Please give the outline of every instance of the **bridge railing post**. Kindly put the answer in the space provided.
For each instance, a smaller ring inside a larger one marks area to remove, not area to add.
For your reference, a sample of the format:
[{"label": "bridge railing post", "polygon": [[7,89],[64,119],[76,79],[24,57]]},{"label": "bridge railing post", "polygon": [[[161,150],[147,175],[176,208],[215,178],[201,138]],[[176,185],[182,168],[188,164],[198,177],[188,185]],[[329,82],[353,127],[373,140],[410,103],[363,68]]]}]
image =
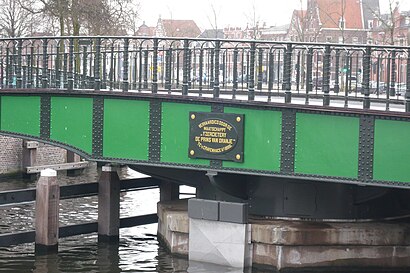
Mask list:
[{"label": "bridge railing post", "polygon": [[148,88],[148,62],[149,52],[148,47],[144,50],[143,51],[143,55],[144,60],[143,69],[144,73],[143,74],[143,88],[146,89]]},{"label": "bridge railing post", "polygon": [[22,46],[23,42],[20,38],[20,40],[18,40],[18,47],[17,54],[18,54],[17,58],[16,75],[16,87],[18,88],[22,88]]},{"label": "bridge railing post", "polygon": [[110,62],[109,79],[109,90],[112,91],[114,87],[114,54],[114,44],[112,44],[110,50],[111,48],[110,55]]},{"label": "bridge railing post", "polygon": [[199,55],[199,76],[198,74],[199,80],[199,96],[202,96],[203,82],[204,75],[203,70],[204,53],[204,49],[201,47]]},{"label": "bridge railing post", "polygon": [[348,94],[350,89],[349,88],[349,77],[350,79],[349,72],[350,74],[349,70],[351,70],[351,66],[350,68],[351,62],[351,57],[349,53],[346,53],[345,58],[346,58],[345,62],[345,66],[347,70],[345,75],[345,79],[344,87],[345,91],[344,98],[344,108],[348,108]]},{"label": "bridge railing post", "polygon": [[68,57],[68,52],[67,54],[64,50],[63,53],[63,88],[68,88]]},{"label": "bridge railing post", "polygon": [[410,52],[408,52],[408,54],[406,66],[406,85],[405,102],[405,110],[406,112],[410,112]]},{"label": "bridge railing post", "polygon": [[102,76],[101,87],[102,89],[106,89],[107,87],[107,53],[106,46],[104,46],[104,50],[102,56]]},{"label": "bridge railing post", "polygon": [[36,195],[35,214],[35,250],[36,254],[52,253],[58,251],[59,225],[59,212],[60,190],[57,180],[57,173],[55,170],[48,169],[41,171],[41,175],[37,183]]},{"label": "bridge railing post", "polygon": [[258,67],[257,69],[258,73],[257,88],[258,91],[262,91],[263,75],[263,48],[259,48],[258,55]]},{"label": "bridge railing post", "polygon": [[8,46],[6,49],[6,70],[5,68],[6,76],[6,85],[9,89],[10,88],[12,87],[10,83],[11,82],[12,84],[12,81],[10,81],[10,77],[11,73],[10,69],[12,66],[10,62],[10,50]]},{"label": "bridge railing post", "polygon": [[189,68],[189,40],[184,40],[183,57],[183,76],[182,95],[184,96],[188,95],[188,73],[190,73]]},{"label": "bridge railing post", "polygon": [[171,83],[171,70],[172,68],[171,63],[172,49],[170,46],[170,48],[166,50],[165,57],[165,63],[166,61],[165,67],[166,71],[165,72],[165,89],[169,91],[167,92],[170,92],[172,86]]},{"label": "bridge railing post", "polygon": [[301,51],[299,50],[297,54],[296,67],[295,66],[296,72],[296,89],[299,94],[300,88],[300,82],[301,76],[300,72],[301,60]]},{"label": "bridge railing post", "polygon": [[196,55],[196,49],[194,45],[194,48],[189,50],[189,61],[188,63],[189,67],[188,80],[188,85],[189,89],[195,88],[195,83],[192,78],[196,76],[196,65],[195,61]]},{"label": "bridge railing post", "polygon": [[209,75],[209,89],[212,89],[213,91],[214,85],[214,80],[215,82],[214,73],[214,58],[215,52],[214,48],[212,48],[210,49],[209,62],[210,60],[209,66],[210,70]]},{"label": "bridge railing post", "polygon": [[123,70],[122,87],[122,91],[124,92],[128,92],[129,90],[129,67],[129,38],[125,38],[124,41],[123,63]]},{"label": "bridge railing post", "polygon": [[74,86],[74,46],[74,38],[70,38],[69,41],[69,47],[68,66],[68,90],[71,91],[73,90]]},{"label": "bridge railing post", "polygon": [[364,97],[363,104],[363,108],[366,109],[370,109],[370,96],[369,98],[370,92],[370,78],[371,52],[371,48],[372,47],[368,46],[366,48],[364,57],[363,62],[363,80],[362,85]]},{"label": "bridge railing post", "polygon": [[236,99],[236,94],[238,87],[238,53],[238,48],[235,47],[234,51],[233,52],[233,76],[232,99]]},{"label": "bridge railing post", "polygon": [[270,48],[268,58],[269,58],[268,63],[268,102],[270,102],[273,88],[274,76],[274,53],[273,48]]},{"label": "bridge railing post", "polygon": [[250,54],[250,59],[248,69],[249,73],[246,75],[250,76],[248,78],[248,100],[254,100],[255,96],[254,88],[255,80],[255,61],[256,47],[256,43],[254,42],[251,43]]},{"label": "bridge railing post", "polygon": [[291,103],[291,85],[292,65],[292,54],[293,49],[292,44],[288,44],[285,50],[284,62],[284,66],[283,85],[282,89],[285,90],[285,103]]},{"label": "bridge railing post", "polygon": [[308,50],[307,54],[307,58],[306,78],[306,91],[305,104],[308,105],[309,103],[309,93],[312,92],[313,88],[313,49],[311,46]]},{"label": "bridge railing post", "polygon": [[142,90],[142,86],[143,68],[143,61],[142,45],[139,46],[138,55],[139,62],[138,77],[138,91],[140,91]]},{"label": "bridge railing post", "polygon": [[86,89],[87,87],[87,57],[88,59],[87,46],[85,45],[83,45],[83,54],[82,58],[83,62],[82,72],[81,83],[81,87],[82,89]]},{"label": "bridge railing post", "polygon": [[94,90],[100,90],[101,86],[101,78],[100,74],[101,64],[101,38],[97,38],[96,41],[94,59]]},{"label": "bridge railing post", "polygon": [[329,106],[330,104],[330,93],[329,95],[330,89],[330,77],[331,71],[330,65],[331,53],[331,49],[329,45],[326,45],[323,63],[323,82],[322,89],[324,94],[323,95],[323,106]]},{"label": "bridge railing post", "polygon": [[392,55],[391,60],[391,72],[390,89],[390,96],[393,97],[396,95],[396,87],[395,89],[396,81],[397,71],[396,56],[396,52],[394,49],[391,54]]},{"label": "bridge railing post", "polygon": [[157,38],[154,38],[153,43],[153,57],[152,82],[152,93],[157,93],[158,91],[158,46],[159,42]]},{"label": "bridge railing post", "polygon": [[340,90],[339,82],[340,68],[340,49],[336,49],[335,58],[335,78],[334,93],[338,94]]},{"label": "bridge railing post", "polygon": [[60,77],[61,73],[60,70],[61,65],[60,63],[61,59],[60,55],[61,45],[60,46],[61,40],[57,43],[56,50],[56,56],[54,65],[55,69],[55,87],[58,89],[60,89],[61,81]]},{"label": "bridge railing post", "polygon": [[220,84],[219,80],[220,70],[220,59],[219,61],[220,55],[220,48],[221,44],[219,40],[218,40],[216,41],[215,42],[214,61],[214,77],[213,96],[215,98],[219,98],[220,92]]}]

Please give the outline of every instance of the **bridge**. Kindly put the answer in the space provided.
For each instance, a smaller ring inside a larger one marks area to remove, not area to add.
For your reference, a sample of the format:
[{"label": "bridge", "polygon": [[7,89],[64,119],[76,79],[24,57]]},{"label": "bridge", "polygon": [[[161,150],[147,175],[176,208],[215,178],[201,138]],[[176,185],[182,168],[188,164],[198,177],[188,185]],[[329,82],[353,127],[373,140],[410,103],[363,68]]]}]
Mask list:
[{"label": "bridge", "polygon": [[172,182],[197,187],[197,198],[249,203],[249,213],[253,215],[280,217],[298,217],[316,219],[377,219],[400,217],[409,213],[410,177],[408,170],[410,123],[410,53],[408,47],[366,45],[324,44],[260,41],[162,38],[156,37],[41,37],[41,38],[0,39],[0,134],[52,144],[74,152],[91,161],[125,164],[143,173]]}]

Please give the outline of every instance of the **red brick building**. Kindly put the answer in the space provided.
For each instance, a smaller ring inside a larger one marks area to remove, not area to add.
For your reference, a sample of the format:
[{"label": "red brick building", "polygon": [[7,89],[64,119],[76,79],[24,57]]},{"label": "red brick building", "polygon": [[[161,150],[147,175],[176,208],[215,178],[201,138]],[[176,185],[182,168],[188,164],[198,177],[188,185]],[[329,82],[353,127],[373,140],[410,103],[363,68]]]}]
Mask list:
[{"label": "red brick building", "polygon": [[[364,0],[360,1],[356,0],[308,0],[306,13],[300,24],[303,28],[305,41],[327,43],[358,43],[363,44],[367,43],[367,33],[368,29],[365,23],[366,19],[364,15],[369,12],[365,11],[371,8],[378,9],[378,7],[372,7],[374,1]],[[302,15],[298,15],[300,19]]]}]

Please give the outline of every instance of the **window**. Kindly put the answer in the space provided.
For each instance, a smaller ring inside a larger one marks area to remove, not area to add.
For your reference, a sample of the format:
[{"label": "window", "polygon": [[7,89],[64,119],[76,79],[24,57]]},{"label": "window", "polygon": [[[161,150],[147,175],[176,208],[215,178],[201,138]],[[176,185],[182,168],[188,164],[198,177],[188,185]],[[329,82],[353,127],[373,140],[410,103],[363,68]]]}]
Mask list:
[{"label": "window", "polygon": [[400,46],[404,46],[405,45],[405,41],[404,38],[399,38],[399,44]]},{"label": "window", "polygon": [[342,16],[339,20],[339,27],[340,29],[344,29],[345,27],[345,20]]}]

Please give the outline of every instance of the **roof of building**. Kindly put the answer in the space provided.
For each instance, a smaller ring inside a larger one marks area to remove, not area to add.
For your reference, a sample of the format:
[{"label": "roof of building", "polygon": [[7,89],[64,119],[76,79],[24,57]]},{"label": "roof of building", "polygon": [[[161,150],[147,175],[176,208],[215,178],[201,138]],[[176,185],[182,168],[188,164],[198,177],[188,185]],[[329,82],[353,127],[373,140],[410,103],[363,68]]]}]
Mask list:
[{"label": "roof of building", "polygon": [[201,33],[201,32],[195,21],[191,20],[185,20],[163,19],[159,19],[159,23],[162,23],[164,33],[162,33],[166,36],[171,37],[198,37]]},{"label": "roof of building", "polygon": [[143,23],[138,29],[135,34],[135,36],[155,36],[156,28],[154,27],[150,27],[145,24],[145,20]]},{"label": "roof of building", "polygon": [[345,29],[364,29],[363,23],[362,8],[361,1],[357,0],[316,0],[320,18],[321,23],[323,28],[339,28],[339,22],[343,16],[345,23]]},{"label": "roof of building", "polygon": [[200,34],[199,38],[214,38],[223,39],[224,37],[224,30],[222,29],[216,29],[218,30],[212,29],[206,29]]}]

